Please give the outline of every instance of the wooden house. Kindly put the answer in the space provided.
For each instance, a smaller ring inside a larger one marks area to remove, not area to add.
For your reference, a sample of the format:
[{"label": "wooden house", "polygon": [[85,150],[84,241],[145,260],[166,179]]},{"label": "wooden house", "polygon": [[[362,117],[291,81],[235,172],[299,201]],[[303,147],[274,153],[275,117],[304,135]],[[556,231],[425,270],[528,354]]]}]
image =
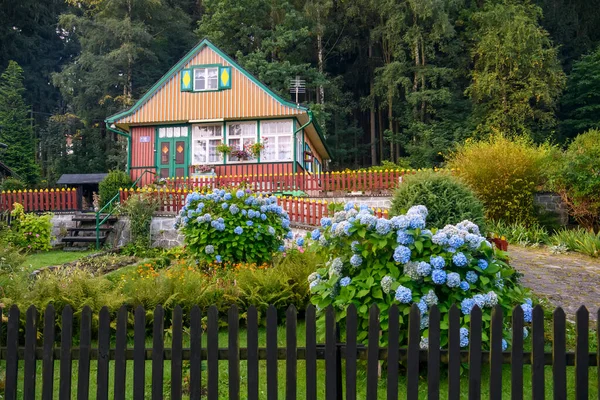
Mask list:
[{"label": "wooden house", "polygon": [[[330,155],[317,122],[308,108],[282,98],[241,67],[229,56],[205,38],[175,65],[143,96],[131,108],[105,119],[108,129],[126,137],[128,141],[128,170],[133,180],[138,178],[144,170],[151,170],[161,178],[194,176],[201,171],[213,170],[218,176],[301,173],[320,174]],[[255,142],[265,147],[254,156],[244,157]],[[155,178],[146,173],[142,183],[149,183]],[[222,145],[227,145],[232,152],[219,152],[227,149]]]}]

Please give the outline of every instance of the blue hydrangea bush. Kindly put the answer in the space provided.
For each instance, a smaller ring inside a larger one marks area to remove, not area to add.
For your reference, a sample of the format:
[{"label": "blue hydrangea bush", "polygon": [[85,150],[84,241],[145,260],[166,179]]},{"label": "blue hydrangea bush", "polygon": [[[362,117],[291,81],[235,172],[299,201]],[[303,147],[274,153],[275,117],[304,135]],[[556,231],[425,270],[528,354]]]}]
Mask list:
[{"label": "blue hydrangea bush", "polygon": [[206,194],[195,192],[188,195],[184,206],[178,215],[175,227],[181,230],[185,237],[186,249],[190,255],[203,262],[232,263],[246,262],[253,263],[262,263],[271,261],[273,254],[284,249],[284,239],[291,239],[290,220],[287,212],[278,205],[275,197],[258,196],[247,190],[240,189],[231,191],[217,189]]},{"label": "blue hydrangea bush", "polygon": [[[424,206],[414,206],[404,215],[394,217],[389,220],[375,217],[368,207],[357,208],[349,202],[344,210],[321,220],[321,227],[309,234],[314,247],[328,262],[309,277],[312,299],[323,323],[325,308],[332,304],[336,310],[337,319],[344,326],[347,305],[353,304],[357,307],[359,319],[359,341],[367,340],[369,307],[374,304],[379,306],[382,335],[381,342],[386,345],[388,310],[393,303],[399,307],[401,327],[407,328],[411,304],[417,304],[421,314],[421,348],[428,348],[428,308],[436,304],[441,312],[442,346],[447,346],[448,312],[452,304],[456,304],[461,310],[461,346],[466,347],[469,341],[468,332],[471,311],[476,304],[483,311],[483,338],[484,346],[488,339],[492,308],[498,304],[502,306],[506,321],[511,316],[514,305],[522,303],[526,322],[531,322],[532,303],[518,283],[518,273],[504,261],[501,252],[496,253],[492,246],[480,233],[478,226],[468,220],[438,229],[426,226],[427,210]],[[407,329],[401,329],[400,336],[401,344],[407,344]],[[503,345],[507,348],[510,332],[507,328]]]}]

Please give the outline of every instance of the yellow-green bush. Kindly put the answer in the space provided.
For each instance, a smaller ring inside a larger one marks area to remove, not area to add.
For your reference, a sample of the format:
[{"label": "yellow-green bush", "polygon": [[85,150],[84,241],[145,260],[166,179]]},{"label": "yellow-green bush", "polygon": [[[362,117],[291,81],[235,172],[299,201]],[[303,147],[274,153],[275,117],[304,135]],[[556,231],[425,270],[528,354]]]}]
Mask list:
[{"label": "yellow-green bush", "polygon": [[459,177],[470,186],[484,205],[487,217],[493,220],[500,220],[511,223],[516,222],[528,225],[534,222],[534,193],[539,185],[543,183],[545,163],[548,159],[552,148],[546,145],[538,146],[525,138],[508,138],[501,135],[497,135],[478,142],[468,142],[458,148],[449,161],[449,167],[455,169]]}]

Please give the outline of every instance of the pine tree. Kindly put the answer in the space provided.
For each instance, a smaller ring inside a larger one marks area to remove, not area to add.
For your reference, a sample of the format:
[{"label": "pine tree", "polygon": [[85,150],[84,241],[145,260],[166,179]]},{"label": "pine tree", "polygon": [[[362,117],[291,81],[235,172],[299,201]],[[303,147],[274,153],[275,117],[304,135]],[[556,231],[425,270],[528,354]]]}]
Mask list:
[{"label": "pine tree", "polygon": [[28,109],[24,99],[25,90],[24,85],[23,70],[16,62],[11,60],[0,78],[0,141],[9,146],[0,155],[0,160],[10,168],[24,180],[29,183],[36,183],[39,178],[39,169],[35,162],[35,147]]}]

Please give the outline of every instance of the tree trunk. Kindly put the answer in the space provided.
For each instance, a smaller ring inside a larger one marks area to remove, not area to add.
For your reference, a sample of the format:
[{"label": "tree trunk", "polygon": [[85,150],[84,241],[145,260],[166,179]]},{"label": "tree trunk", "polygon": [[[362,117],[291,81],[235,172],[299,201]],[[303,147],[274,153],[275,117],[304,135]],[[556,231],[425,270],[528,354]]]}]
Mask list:
[{"label": "tree trunk", "polygon": [[[323,31],[322,27],[320,10],[318,8],[317,13],[317,27],[318,35],[317,33],[318,56],[318,65],[319,72],[322,76],[324,72],[324,59],[323,54],[322,35],[322,31]],[[322,106],[324,103],[324,87],[321,83],[319,86],[319,97],[318,101]]]},{"label": "tree trunk", "polygon": [[[424,98],[422,98],[421,103],[421,122],[425,123],[426,113],[426,103]],[[421,40],[421,68],[423,68],[424,69],[426,61],[425,60],[425,54],[423,40]],[[425,74],[422,70],[421,73],[421,90],[422,94],[426,89]]]},{"label": "tree trunk", "polygon": [[391,92],[388,95],[388,125],[390,133],[390,159],[393,163],[395,160],[394,143],[393,138],[394,140],[393,121],[393,96]]},{"label": "tree trunk", "polygon": [[[371,165],[377,165],[377,145],[375,123],[375,106],[374,83],[374,76],[371,72],[370,77],[370,95],[372,99],[370,110],[370,136],[371,158]],[[370,60],[372,56],[372,44],[369,40],[368,55]]]},{"label": "tree trunk", "polygon": [[381,107],[378,107],[378,119],[379,141],[379,151],[380,155],[379,160],[384,160],[384,148],[383,144],[384,142],[384,138],[383,131],[384,133],[383,124],[383,115]]}]

